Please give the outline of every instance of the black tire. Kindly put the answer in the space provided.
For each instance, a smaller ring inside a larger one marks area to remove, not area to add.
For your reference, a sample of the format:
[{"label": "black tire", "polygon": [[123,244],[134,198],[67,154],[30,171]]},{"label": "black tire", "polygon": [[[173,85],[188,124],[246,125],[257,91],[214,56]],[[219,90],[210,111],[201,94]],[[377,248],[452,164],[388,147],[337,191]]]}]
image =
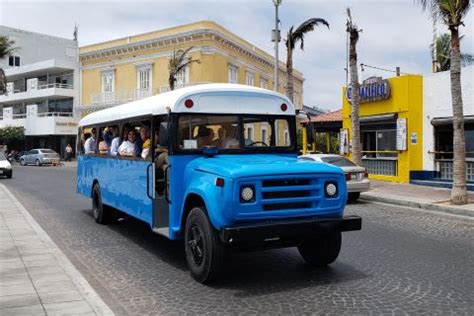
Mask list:
[{"label": "black tire", "polygon": [[12,173],[8,173],[10,174],[7,174],[7,178],[10,179],[12,178]]},{"label": "black tire", "polygon": [[41,166],[42,165],[40,161],[38,160],[40,159],[36,159],[35,164],[37,167]]},{"label": "black tire", "polygon": [[22,166],[26,166],[26,163],[24,159],[20,159],[20,165]]},{"label": "black tire", "polygon": [[352,192],[348,194],[348,201],[350,202],[354,202],[358,200],[360,196],[360,192]]},{"label": "black tire", "polygon": [[314,266],[319,267],[325,266],[335,261],[339,254],[341,248],[342,238],[340,231],[335,233],[325,234],[318,237],[314,239],[302,242],[298,247],[298,249],[301,255],[306,262]]},{"label": "black tire", "polygon": [[197,281],[204,284],[214,281],[219,275],[222,269],[225,253],[224,245],[220,241],[217,233],[210,223],[206,214],[204,207],[196,207],[191,210],[186,220],[185,231],[185,252],[187,264],[190,270],[192,277]]},{"label": "black tire", "polygon": [[92,214],[96,223],[104,225],[109,224],[113,222],[115,218],[115,214],[112,208],[108,206],[103,204],[101,198],[100,186],[97,184],[95,184],[92,191]]}]

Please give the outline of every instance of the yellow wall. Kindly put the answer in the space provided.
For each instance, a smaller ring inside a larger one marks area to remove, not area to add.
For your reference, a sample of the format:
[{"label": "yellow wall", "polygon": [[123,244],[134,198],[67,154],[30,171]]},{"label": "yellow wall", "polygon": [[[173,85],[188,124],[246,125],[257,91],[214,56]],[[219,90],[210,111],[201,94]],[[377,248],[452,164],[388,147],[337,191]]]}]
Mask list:
[{"label": "yellow wall", "polygon": [[[189,37],[184,41],[173,40],[174,35],[177,39],[182,33],[196,30],[211,29],[225,35],[243,48],[250,49],[259,56],[268,60],[273,57],[212,21],[201,21],[195,23],[128,37],[91,45],[80,48],[82,80],[81,101],[84,106],[91,105],[91,95],[101,93],[102,89],[101,75],[103,70],[112,67],[115,72],[115,92],[129,92],[137,89],[137,71],[136,64],[143,61],[153,62],[152,71],[152,94],[158,93],[161,86],[168,85],[168,61],[174,50],[186,49],[191,46],[198,48],[215,48],[219,50],[215,53],[207,53],[203,54],[200,50],[192,53],[191,58],[200,60],[200,64],[194,63],[190,66],[189,83],[204,82],[228,82],[228,64],[238,66],[238,83],[245,84],[247,69],[255,74],[254,85],[260,88],[260,79],[262,75],[268,79],[268,89],[273,89],[273,68],[255,58],[251,58],[240,51],[226,45],[221,41],[211,36]],[[161,38],[166,36],[171,37],[169,43],[162,45],[148,46],[144,45],[136,49],[130,50],[126,49],[127,45]],[[298,108],[302,108],[303,98],[303,78],[301,72],[294,70],[294,90],[299,96]],[[285,74],[280,71],[280,80],[286,81]],[[285,93],[285,85],[281,84],[279,92]],[[104,55],[92,55],[90,54],[108,52]],[[119,47],[126,47],[119,51],[112,51]]]},{"label": "yellow wall", "polygon": [[[389,79],[391,90],[391,94],[389,99],[380,101],[363,103],[360,106],[360,117],[394,113],[398,113],[398,118],[407,118],[407,151],[398,151],[398,176],[369,175],[371,179],[406,183],[410,180],[410,171],[422,171],[423,157],[422,150],[423,146],[422,121],[422,97],[423,93],[422,88],[422,76],[416,75],[403,75],[405,76],[395,77]],[[346,98],[346,88],[344,87],[342,92],[343,104],[343,128],[349,129],[349,139],[351,139],[352,132],[351,127],[351,107]],[[410,141],[410,135],[417,132],[417,145],[412,145]]]}]

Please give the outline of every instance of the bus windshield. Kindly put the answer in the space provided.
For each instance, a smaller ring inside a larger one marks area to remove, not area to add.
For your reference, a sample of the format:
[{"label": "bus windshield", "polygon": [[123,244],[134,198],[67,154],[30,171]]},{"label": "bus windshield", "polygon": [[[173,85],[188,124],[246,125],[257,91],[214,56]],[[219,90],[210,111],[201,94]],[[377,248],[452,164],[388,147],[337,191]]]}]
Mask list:
[{"label": "bus windshield", "polygon": [[263,149],[280,148],[285,148],[289,149],[294,147],[294,143],[291,136],[291,121],[292,117],[278,116],[250,115],[208,115],[194,114],[192,115],[182,115],[179,117],[177,147],[180,150],[193,150],[200,149],[207,146],[214,146],[220,149],[239,150],[251,150],[257,148]]}]

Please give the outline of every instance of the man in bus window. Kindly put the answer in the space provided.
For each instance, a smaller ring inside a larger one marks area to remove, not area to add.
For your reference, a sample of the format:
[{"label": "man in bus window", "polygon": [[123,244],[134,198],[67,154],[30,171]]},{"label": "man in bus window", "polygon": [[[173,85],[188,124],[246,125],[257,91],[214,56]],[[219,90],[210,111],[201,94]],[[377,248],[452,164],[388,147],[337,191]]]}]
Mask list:
[{"label": "man in bus window", "polygon": [[91,137],[90,137],[86,140],[84,144],[84,148],[85,154],[95,154],[97,145],[96,136],[97,138],[96,128],[92,128]]},{"label": "man in bus window", "polygon": [[120,144],[120,139],[119,134],[118,127],[114,126],[111,130],[113,137],[110,147],[110,155],[115,156],[119,155],[118,154],[118,148]]},{"label": "man in bus window", "polygon": [[128,132],[127,139],[127,140],[123,142],[120,146],[118,151],[119,151],[120,156],[122,156],[135,157],[136,155],[135,149],[136,137],[136,132],[133,128]]},{"label": "man in bus window", "polygon": [[142,141],[143,144],[142,147],[141,155],[142,159],[148,159],[150,155],[151,142],[150,135],[150,130],[148,126],[142,126],[141,130],[140,131],[140,137]]}]

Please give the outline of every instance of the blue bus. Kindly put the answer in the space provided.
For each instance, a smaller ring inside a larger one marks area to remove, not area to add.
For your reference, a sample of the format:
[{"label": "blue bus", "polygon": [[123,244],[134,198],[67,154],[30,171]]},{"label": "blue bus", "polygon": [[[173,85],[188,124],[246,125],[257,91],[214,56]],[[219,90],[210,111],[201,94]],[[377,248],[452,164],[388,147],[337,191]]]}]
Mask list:
[{"label": "blue bus", "polygon": [[96,222],[102,224],[111,223],[126,214],[148,223],[153,231],[173,240],[184,239],[185,256],[192,277],[199,282],[206,283],[216,279],[222,270],[226,250],[259,249],[270,247],[296,247],[307,262],[315,266],[322,266],[332,263],[337,257],[341,248],[341,231],[361,230],[361,217],[343,215],[347,197],[345,176],[340,168],[326,164],[297,159],[296,115],[294,106],[286,96],[264,89],[234,84],[207,84],[184,88],[92,113],[83,118],[79,124],[77,183],[77,192],[92,199],[92,213]]}]

